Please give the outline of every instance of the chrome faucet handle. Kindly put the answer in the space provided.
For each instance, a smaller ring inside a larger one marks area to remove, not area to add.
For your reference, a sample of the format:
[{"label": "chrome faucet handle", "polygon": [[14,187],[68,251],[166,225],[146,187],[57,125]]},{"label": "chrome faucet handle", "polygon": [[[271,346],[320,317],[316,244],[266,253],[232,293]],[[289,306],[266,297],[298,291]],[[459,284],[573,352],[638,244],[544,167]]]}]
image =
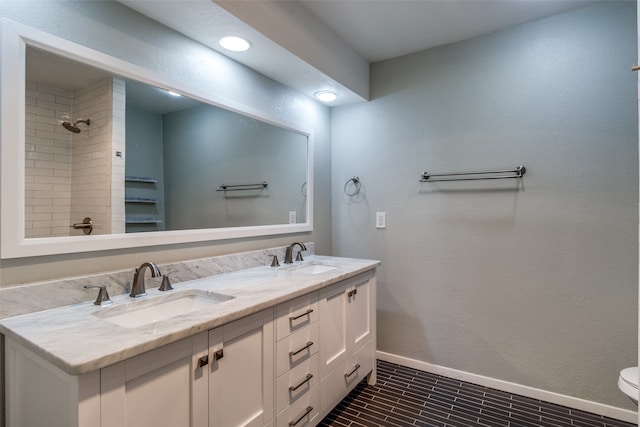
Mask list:
[{"label": "chrome faucet handle", "polygon": [[273,257],[272,264],[271,262],[271,267],[279,267],[280,265],[277,254],[269,254],[269,256]]},{"label": "chrome faucet handle", "polygon": [[84,287],[85,289],[92,288],[100,288],[96,299],[93,305],[104,306],[109,305],[113,303],[109,296],[105,285],[85,285]]},{"label": "chrome faucet handle", "polygon": [[161,284],[160,288],[159,286],[159,291],[169,291],[175,289],[172,287],[168,274],[170,273],[166,273],[163,277]]}]

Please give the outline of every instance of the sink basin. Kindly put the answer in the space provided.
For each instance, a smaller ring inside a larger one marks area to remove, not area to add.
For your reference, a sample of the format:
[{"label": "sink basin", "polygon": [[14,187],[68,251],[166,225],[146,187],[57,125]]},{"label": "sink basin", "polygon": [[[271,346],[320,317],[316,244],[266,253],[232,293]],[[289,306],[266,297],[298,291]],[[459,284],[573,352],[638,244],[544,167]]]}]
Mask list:
[{"label": "sink basin", "polygon": [[120,306],[104,308],[94,313],[95,316],[114,324],[127,328],[134,328],[151,324],[203,309],[209,308],[235,297],[216,293],[199,290],[187,290],[169,293],[169,295],[136,301]]},{"label": "sink basin", "polygon": [[286,268],[286,269],[294,271],[297,273],[309,274],[311,275],[320,274],[334,270],[338,268],[337,266],[323,263],[312,262],[300,265],[296,265]]}]

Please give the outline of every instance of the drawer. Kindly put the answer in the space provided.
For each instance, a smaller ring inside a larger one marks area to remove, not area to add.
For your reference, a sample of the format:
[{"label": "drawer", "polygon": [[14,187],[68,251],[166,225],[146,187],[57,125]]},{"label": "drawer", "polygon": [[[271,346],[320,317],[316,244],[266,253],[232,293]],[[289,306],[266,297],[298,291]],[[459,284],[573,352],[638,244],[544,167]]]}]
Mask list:
[{"label": "drawer", "polygon": [[318,355],[317,353],[308,360],[285,373],[276,379],[276,413],[278,413],[301,398],[313,388],[319,382],[318,363]]},{"label": "drawer", "polygon": [[276,423],[277,427],[299,427],[315,425],[319,420],[317,419],[319,411],[319,386],[315,385],[303,397],[284,409],[283,411],[278,414]]},{"label": "drawer", "polygon": [[[363,379],[373,370],[375,361],[374,343],[372,339],[367,343],[351,357],[350,362],[347,366],[344,375],[351,373],[348,377],[345,376],[345,381],[349,391]],[[359,369],[355,369],[358,365]]]},{"label": "drawer", "polygon": [[310,359],[310,357],[318,352],[319,334],[319,324],[316,322],[280,341],[276,345],[276,376],[279,376],[291,369]]},{"label": "drawer", "polygon": [[313,292],[276,306],[276,339],[280,340],[301,329],[317,321],[318,319],[318,292]]},{"label": "drawer", "polygon": [[325,376],[321,381],[321,410],[329,406],[333,407],[341,401],[348,393],[352,389],[372,371],[374,366],[375,360],[373,344],[373,340],[370,340],[357,352],[350,358],[346,364],[342,364]]}]

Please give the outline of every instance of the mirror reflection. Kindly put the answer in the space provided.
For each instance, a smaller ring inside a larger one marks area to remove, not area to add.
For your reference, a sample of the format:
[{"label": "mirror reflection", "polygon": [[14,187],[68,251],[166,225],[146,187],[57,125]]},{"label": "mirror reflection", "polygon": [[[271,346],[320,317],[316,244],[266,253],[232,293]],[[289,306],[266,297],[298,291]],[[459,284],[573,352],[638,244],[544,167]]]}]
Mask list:
[{"label": "mirror reflection", "polygon": [[300,133],[100,70],[27,45],[26,67],[25,164],[25,238],[83,235],[87,230],[82,225],[84,218],[91,218],[92,226],[91,234],[102,234],[304,223],[306,219],[307,136]]}]

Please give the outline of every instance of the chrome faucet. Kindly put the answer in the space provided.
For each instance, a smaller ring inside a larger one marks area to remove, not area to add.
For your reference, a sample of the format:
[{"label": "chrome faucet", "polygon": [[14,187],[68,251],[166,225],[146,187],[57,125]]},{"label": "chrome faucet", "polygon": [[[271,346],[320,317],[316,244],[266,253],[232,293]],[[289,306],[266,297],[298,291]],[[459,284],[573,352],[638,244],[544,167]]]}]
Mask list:
[{"label": "chrome faucet", "polygon": [[295,242],[286,248],[285,257],[284,263],[287,264],[293,263],[293,258],[292,251],[293,253],[293,249],[297,244],[300,248],[300,250],[296,258],[296,261],[303,261],[302,254],[301,256],[301,251],[306,251],[307,249],[305,245],[301,243]]},{"label": "chrome faucet", "polygon": [[135,273],[134,276],[131,290],[130,297],[138,297],[146,295],[146,292],[144,279],[145,271],[147,267],[150,269],[152,277],[157,277],[162,275],[158,267],[155,263],[151,262],[144,262],[139,268],[135,269]]}]

